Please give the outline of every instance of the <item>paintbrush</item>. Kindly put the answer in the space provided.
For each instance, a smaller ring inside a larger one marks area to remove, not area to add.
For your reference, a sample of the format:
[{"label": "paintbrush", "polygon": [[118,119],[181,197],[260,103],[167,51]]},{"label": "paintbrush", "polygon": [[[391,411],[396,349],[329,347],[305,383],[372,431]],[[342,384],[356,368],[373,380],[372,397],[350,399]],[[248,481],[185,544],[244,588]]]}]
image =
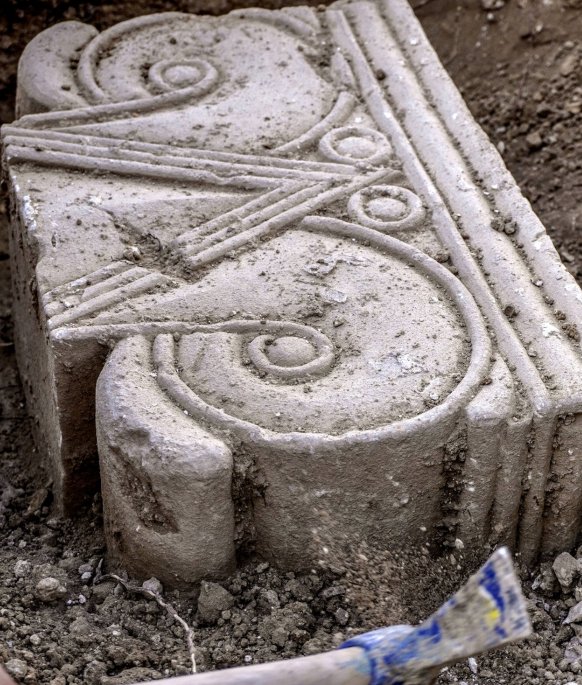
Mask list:
[{"label": "paintbrush", "polygon": [[434,682],[440,670],[445,666],[531,635],[531,627],[524,598],[507,548],[499,548],[450,600],[419,626],[394,626],[382,628],[350,639],[337,650],[316,655],[259,665],[236,668],[158,681],[158,685],[426,685]]}]

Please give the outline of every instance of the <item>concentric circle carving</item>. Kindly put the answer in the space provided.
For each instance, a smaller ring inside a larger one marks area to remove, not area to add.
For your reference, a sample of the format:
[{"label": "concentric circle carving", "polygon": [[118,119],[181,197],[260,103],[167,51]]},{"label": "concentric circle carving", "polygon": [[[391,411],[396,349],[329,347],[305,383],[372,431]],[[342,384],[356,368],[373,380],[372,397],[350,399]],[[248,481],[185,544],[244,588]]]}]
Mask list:
[{"label": "concentric circle carving", "polygon": [[417,228],[424,218],[425,212],[420,198],[410,190],[398,186],[386,185],[377,185],[362,189],[351,196],[348,203],[348,210],[352,218],[363,226],[384,232],[396,231]]},{"label": "concentric circle carving", "polygon": [[[65,119],[115,120],[109,133],[122,137],[133,131],[135,122],[117,116],[148,113],[147,142],[176,144],[181,140],[191,145],[192,131],[198,131],[208,149],[248,153],[260,136],[265,148],[272,149],[293,142],[301,146],[336,122],[343,122],[351,110],[353,97],[339,98],[334,87],[306,59],[296,47],[296,28],[303,30],[305,22],[286,21],[284,16],[269,24],[252,14],[225,18],[201,17],[178,13],[165,13],[134,19],[111,27],[88,42],[79,54],[75,76],[81,95],[93,106],[80,114],[71,112]],[[271,57],[275,48],[286,55],[285,79],[281,79],[279,63]],[[171,123],[167,108],[178,108],[181,114]],[[199,101],[210,93],[204,104]]]},{"label": "concentric circle carving", "polygon": [[271,335],[259,335],[250,342],[248,346],[249,358],[258,370],[278,378],[290,380],[299,379],[321,375],[328,372],[332,367],[334,360],[333,346],[326,336],[318,332],[311,340],[293,335],[283,335],[279,337]]},{"label": "concentric circle carving", "polygon": [[160,92],[170,92],[189,87],[191,96],[206,94],[218,81],[218,73],[214,66],[204,59],[189,59],[187,60],[161,60],[152,65],[149,70],[148,77],[150,84]]},{"label": "concentric circle carving", "polygon": [[359,162],[373,165],[385,162],[392,154],[391,146],[383,135],[377,131],[367,127],[354,125],[337,128],[330,131],[322,137],[319,143],[319,150],[326,158],[335,161],[353,164]]},{"label": "concentric circle carving", "polygon": [[[156,344],[158,381],[188,413],[258,443],[310,450],[333,445],[407,439],[428,431],[434,440],[446,438],[459,413],[474,396],[490,368],[491,344],[477,306],[460,281],[444,267],[410,245],[378,231],[339,220],[314,216],[303,222],[298,233],[279,237],[278,252],[251,255],[246,265],[237,264],[237,270],[269,268],[263,259],[279,267],[279,254],[290,253],[300,240],[304,245],[294,258],[300,266],[316,249],[324,253],[334,251],[356,257],[332,272],[348,292],[347,300],[328,309],[319,321],[322,330],[285,320],[230,320],[210,325],[190,325],[181,329],[183,335],[178,342],[171,335]],[[322,288],[320,283],[290,280],[283,274],[290,302],[304,303]],[[270,286],[273,300],[263,299],[262,307],[274,306],[281,298],[280,280]],[[370,287],[375,296],[372,304],[363,297]],[[223,283],[230,283],[228,268],[222,268]],[[302,389],[293,381],[309,380]],[[296,318],[289,303],[285,312]]]}]

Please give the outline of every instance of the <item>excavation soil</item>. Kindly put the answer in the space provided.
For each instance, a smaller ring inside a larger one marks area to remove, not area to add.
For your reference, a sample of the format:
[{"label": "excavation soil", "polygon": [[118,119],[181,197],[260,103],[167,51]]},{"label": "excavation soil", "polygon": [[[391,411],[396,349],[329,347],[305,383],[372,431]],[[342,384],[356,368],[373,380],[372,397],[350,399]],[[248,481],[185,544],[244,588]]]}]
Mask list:
[{"label": "excavation soil", "polygon": [[[111,685],[191,672],[191,662],[182,628],[158,603],[111,580],[95,583],[104,554],[99,500],[77,520],[62,521],[52,514],[50,484],[39,466],[16,367],[12,341],[6,212],[1,213],[0,240],[0,656],[20,683]],[[582,183],[582,3],[577,0],[508,0],[456,3],[444,0],[423,0],[415,9],[440,57],[548,229],[568,269],[582,282],[582,205],[579,200]],[[210,585],[202,598],[162,590],[162,595],[192,627],[200,671],[307,654],[335,646],[351,634],[384,624],[418,622],[439,606],[488,553],[486,549],[474,559],[455,549],[442,550],[438,559],[428,550],[370,550],[363,543],[343,551],[327,540],[322,546],[322,563],[306,574],[281,574],[254,560],[223,585],[228,594]],[[529,641],[443,671],[438,683],[495,684],[582,683],[575,655],[576,627],[561,625],[578,594],[561,592],[547,567],[540,586],[540,575],[523,572],[524,585],[531,607],[536,633]],[[144,0],[86,4],[50,0],[25,3],[3,0],[0,19],[0,119],[5,123],[13,118],[17,58],[28,41],[38,32],[58,21],[76,19],[94,24],[101,29],[133,15],[173,9],[219,13],[246,3],[223,0]],[[263,6],[281,6],[273,0]]]}]

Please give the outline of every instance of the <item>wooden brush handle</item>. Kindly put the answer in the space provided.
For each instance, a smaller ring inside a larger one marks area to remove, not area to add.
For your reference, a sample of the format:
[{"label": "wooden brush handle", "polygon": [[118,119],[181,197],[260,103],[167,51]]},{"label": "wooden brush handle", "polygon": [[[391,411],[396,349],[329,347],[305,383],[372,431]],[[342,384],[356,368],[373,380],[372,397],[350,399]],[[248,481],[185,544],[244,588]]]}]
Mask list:
[{"label": "wooden brush handle", "polygon": [[304,685],[370,685],[369,662],[363,649],[355,647],[315,655],[251,666],[240,667],[157,681],[155,685],[226,685],[295,685],[299,684]]}]

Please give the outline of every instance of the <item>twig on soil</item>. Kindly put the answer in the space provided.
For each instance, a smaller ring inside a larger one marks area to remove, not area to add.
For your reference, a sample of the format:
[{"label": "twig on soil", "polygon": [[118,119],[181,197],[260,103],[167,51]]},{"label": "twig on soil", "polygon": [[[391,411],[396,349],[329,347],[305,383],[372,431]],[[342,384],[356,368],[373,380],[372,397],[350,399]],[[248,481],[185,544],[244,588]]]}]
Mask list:
[{"label": "twig on soil", "polygon": [[165,601],[159,593],[144,587],[132,584],[113,573],[101,574],[102,559],[99,563],[95,577],[94,584],[97,584],[105,580],[110,579],[114,580],[123,586],[126,591],[140,594],[155,600],[159,606],[165,610],[170,616],[179,623],[184,632],[191,661],[192,674],[197,673],[194,642],[192,630],[186,621],[180,616],[172,605]]},{"label": "twig on soil", "polygon": [[457,17],[453,39],[453,45],[451,50],[448,56],[444,59],[443,64],[448,67],[456,58],[458,54],[458,41],[460,32],[460,28]]}]

